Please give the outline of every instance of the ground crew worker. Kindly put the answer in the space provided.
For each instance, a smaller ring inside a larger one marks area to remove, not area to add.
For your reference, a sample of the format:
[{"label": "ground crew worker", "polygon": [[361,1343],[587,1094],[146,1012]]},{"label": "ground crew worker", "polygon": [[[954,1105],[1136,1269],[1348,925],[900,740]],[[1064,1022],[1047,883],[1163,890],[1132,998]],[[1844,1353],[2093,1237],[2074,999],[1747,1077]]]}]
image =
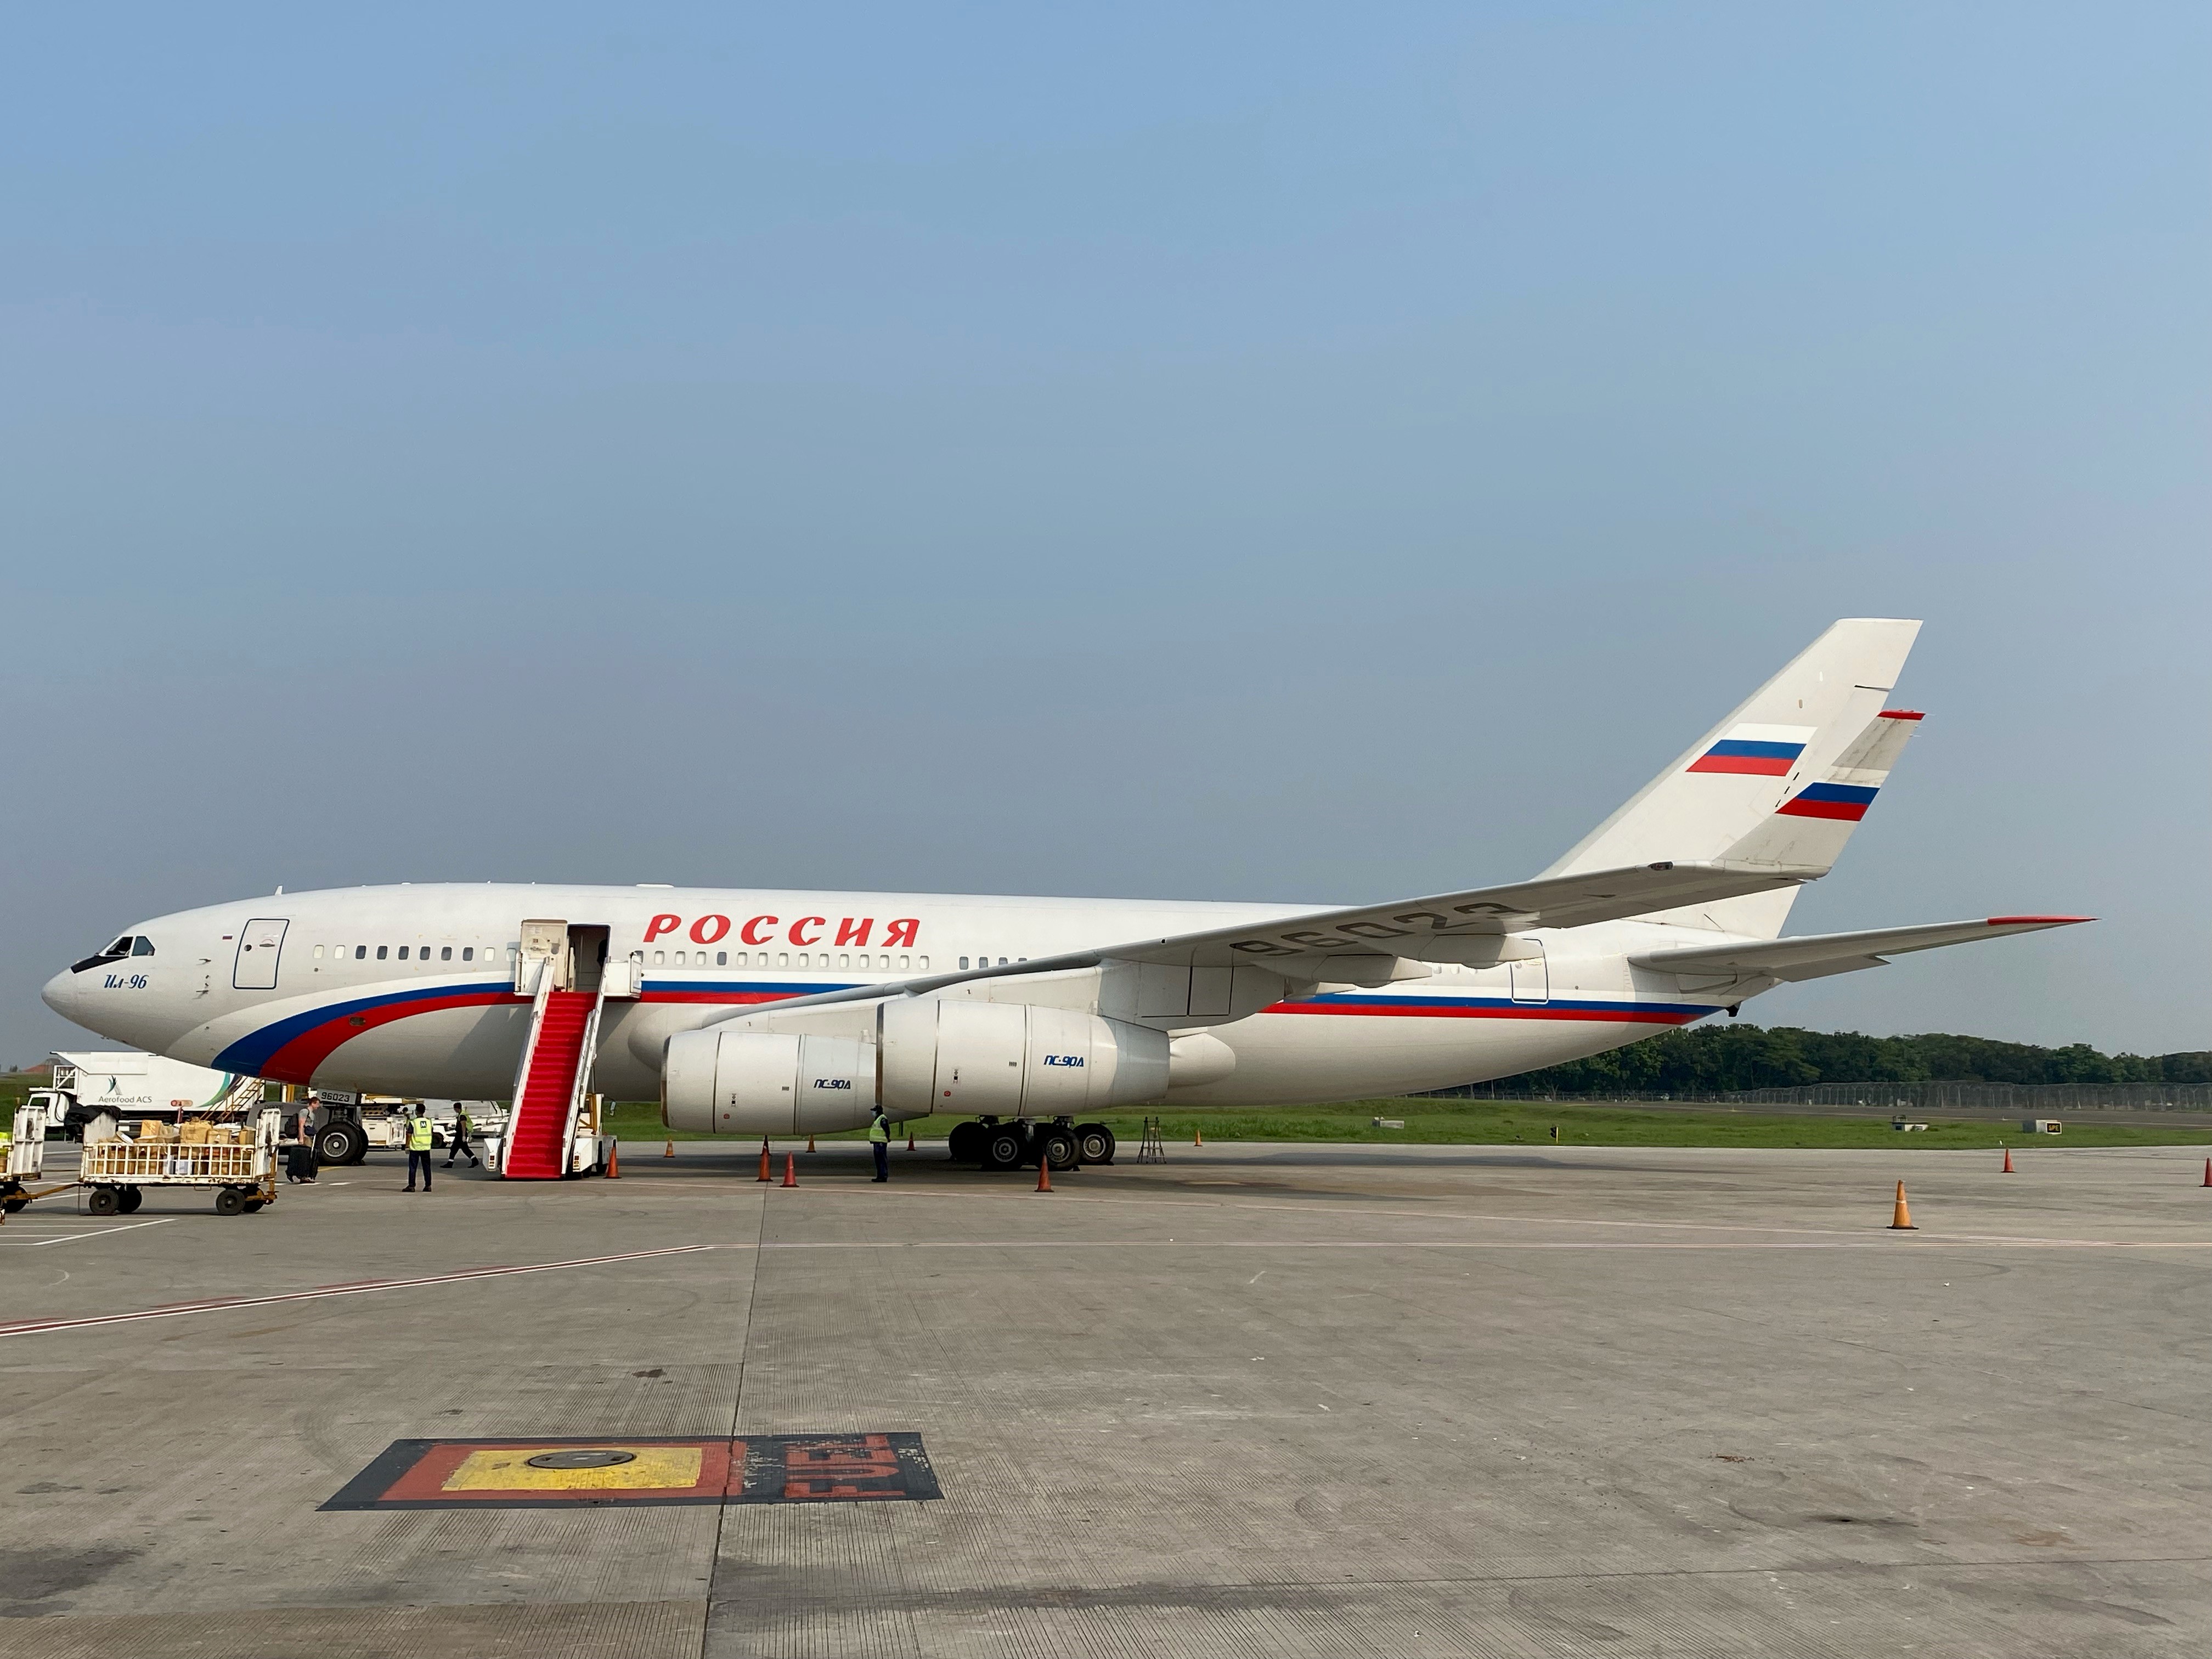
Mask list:
[{"label": "ground crew worker", "polygon": [[872,1178],[874,1182],[885,1182],[888,1179],[888,1146],[890,1139],[890,1130],[884,1107],[879,1103],[873,1108],[872,1119],[867,1133],[867,1138],[871,1145],[876,1171]]},{"label": "ground crew worker", "polygon": [[457,1103],[449,1151],[444,1167],[453,1169],[456,1157],[465,1155],[473,1167],[481,1167],[480,1160],[469,1142],[469,1136],[473,1127],[471,1121],[465,1109]]},{"label": "ground crew worker", "polygon": [[406,1139],[408,1156],[408,1180],[405,1191],[415,1191],[415,1175],[419,1165],[422,1180],[422,1191],[431,1190],[431,1155],[434,1146],[433,1127],[426,1109],[418,1103],[407,1121]]}]

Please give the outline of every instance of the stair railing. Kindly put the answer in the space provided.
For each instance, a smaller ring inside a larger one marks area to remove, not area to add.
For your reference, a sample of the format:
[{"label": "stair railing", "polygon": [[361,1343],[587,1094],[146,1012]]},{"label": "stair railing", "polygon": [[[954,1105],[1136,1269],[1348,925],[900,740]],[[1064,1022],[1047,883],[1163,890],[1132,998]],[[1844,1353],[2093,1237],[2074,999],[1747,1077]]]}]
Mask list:
[{"label": "stair railing", "polygon": [[573,1077],[571,1092],[561,1142],[561,1172],[564,1176],[571,1172],[575,1133],[594,1066],[605,992],[603,988],[594,997],[592,1009],[585,1025]]},{"label": "stair railing", "polygon": [[548,970],[540,975],[533,1002],[530,1028],[517,1070],[510,1099],[507,1130],[500,1143],[499,1173],[504,1175],[520,1121],[527,1081],[541,1037],[556,975]]}]

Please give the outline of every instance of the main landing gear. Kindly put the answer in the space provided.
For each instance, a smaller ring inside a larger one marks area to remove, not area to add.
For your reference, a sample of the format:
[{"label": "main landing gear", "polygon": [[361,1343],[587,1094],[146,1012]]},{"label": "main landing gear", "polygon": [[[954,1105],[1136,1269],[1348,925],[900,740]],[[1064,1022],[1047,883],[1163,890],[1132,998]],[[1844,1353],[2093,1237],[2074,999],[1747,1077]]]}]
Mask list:
[{"label": "main landing gear", "polygon": [[1042,1123],[1025,1120],[1002,1121],[989,1117],[955,1125],[949,1136],[949,1152],[954,1162],[974,1164],[986,1170],[1007,1170],[1036,1166],[1042,1160],[1055,1171],[1071,1170],[1085,1164],[1111,1164],[1117,1142],[1111,1130],[1103,1123],[1075,1124],[1065,1117]]}]

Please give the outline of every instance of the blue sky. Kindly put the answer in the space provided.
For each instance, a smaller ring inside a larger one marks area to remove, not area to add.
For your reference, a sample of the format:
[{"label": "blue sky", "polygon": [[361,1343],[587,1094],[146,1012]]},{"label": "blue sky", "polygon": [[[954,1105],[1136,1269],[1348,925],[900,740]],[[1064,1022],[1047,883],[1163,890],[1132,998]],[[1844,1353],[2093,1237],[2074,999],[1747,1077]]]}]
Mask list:
[{"label": "blue sky", "polygon": [[387,9],[343,18],[287,8],[64,8],[20,19],[0,69],[0,575],[14,800],[1,875],[0,1060],[29,1060],[71,1033],[35,1000],[45,975],[143,915],[271,889],[408,878],[605,879],[1350,901],[1512,878],[1543,866],[1835,616],[1928,618],[1902,696],[1931,718],[1840,869],[1798,905],[1801,931],[2042,909],[2099,913],[2099,927],[1919,959],[1764,998],[1764,1020],[2165,1049],[2206,1047],[2207,655],[2212,12],[2178,7],[1286,7]]}]

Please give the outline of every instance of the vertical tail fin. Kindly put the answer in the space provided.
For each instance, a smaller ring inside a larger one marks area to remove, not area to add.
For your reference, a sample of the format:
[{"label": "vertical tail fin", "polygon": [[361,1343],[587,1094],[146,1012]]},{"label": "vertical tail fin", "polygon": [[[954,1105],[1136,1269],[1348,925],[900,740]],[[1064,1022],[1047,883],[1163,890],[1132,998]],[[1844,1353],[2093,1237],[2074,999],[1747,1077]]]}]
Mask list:
[{"label": "vertical tail fin", "polygon": [[[1549,869],[1548,876],[1671,860],[1696,860],[1741,856],[1735,849],[1778,816],[1799,831],[1820,823],[1837,852],[1856,819],[1844,811],[1872,797],[1836,800],[1834,813],[1820,813],[1821,799],[1807,799],[1808,785],[1865,790],[1870,786],[1846,780],[1878,762],[1883,774],[1911,730],[1912,721],[1879,718],[1922,624],[1911,619],[1839,620]],[[1763,937],[1778,935],[1796,890],[1788,889],[1664,915],[1668,921]],[[1834,851],[1803,861],[1831,862]]]}]

